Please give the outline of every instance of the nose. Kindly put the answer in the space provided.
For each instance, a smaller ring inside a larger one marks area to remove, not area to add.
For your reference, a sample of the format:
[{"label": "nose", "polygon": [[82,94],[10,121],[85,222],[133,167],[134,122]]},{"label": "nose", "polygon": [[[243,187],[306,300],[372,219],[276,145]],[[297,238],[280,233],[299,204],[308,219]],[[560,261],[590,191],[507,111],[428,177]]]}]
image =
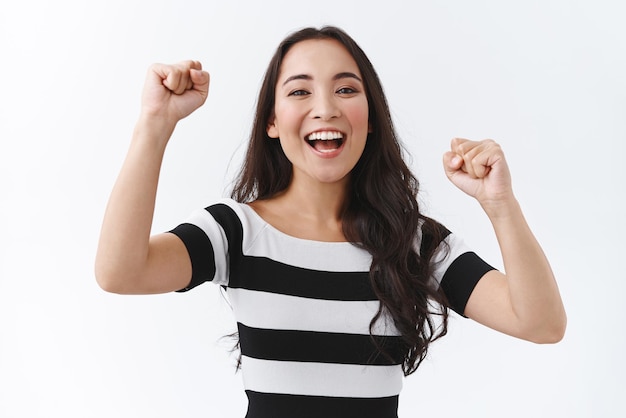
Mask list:
[{"label": "nose", "polygon": [[324,93],[319,93],[315,98],[313,102],[312,115],[314,119],[328,120],[339,117],[341,114],[341,112],[336,101],[337,100],[332,94]]}]

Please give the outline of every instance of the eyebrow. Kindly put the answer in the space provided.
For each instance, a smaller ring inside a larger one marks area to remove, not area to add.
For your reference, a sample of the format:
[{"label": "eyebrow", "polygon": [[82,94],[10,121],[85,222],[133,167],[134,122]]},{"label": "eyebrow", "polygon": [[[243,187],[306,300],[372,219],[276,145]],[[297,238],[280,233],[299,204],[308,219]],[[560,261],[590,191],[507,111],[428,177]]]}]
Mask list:
[{"label": "eyebrow", "polygon": [[[351,72],[340,72],[333,77],[333,81],[335,81],[346,78],[352,78],[357,80],[362,83],[362,79],[355,74]],[[306,74],[299,74],[288,77],[283,83],[283,86],[292,81],[297,80],[311,80],[314,78],[310,75]]]}]

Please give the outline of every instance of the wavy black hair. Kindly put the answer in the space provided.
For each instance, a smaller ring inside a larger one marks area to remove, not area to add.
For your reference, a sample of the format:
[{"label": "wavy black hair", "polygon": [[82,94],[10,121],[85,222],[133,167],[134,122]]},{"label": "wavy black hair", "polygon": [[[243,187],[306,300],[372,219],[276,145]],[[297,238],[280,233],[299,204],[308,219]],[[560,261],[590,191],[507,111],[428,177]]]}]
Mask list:
[{"label": "wavy black hair", "polygon": [[[419,184],[403,158],[405,152],[396,133],[384,91],[376,71],[364,52],[350,36],[337,27],[327,26],[320,28],[305,28],[293,33],[281,42],[269,64],[260,90],[250,140],[242,168],[231,195],[234,200],[244,202],[270,198],[287,189],[292,177],[292,165],[283,152],[279,142],[270,140],[267,134],[267,126],[274,114],[275,90],[283,59],[292,46],[302,41],[330,39],[340,42],[356,61],[362,76],[369,107],[369,121],[371,128],[362,156],[350,174],[350,184],[342,220],[343,232],[349,241],[367,250],[372,256],[370,275],[373,289],[380,301],[380,308],[370,324],[370,332],[375,322],[383,315],[389,315],[402,335],[404,343],[402,367],[405,375],[413,373],[426,356],[429,344],[447,333],[448,305],[444,295],[431,279],[433,258],[444,232],[440,224],[420,213],[417,197]],[[390,357],[383,347],[379,345],[381,353]]]}]

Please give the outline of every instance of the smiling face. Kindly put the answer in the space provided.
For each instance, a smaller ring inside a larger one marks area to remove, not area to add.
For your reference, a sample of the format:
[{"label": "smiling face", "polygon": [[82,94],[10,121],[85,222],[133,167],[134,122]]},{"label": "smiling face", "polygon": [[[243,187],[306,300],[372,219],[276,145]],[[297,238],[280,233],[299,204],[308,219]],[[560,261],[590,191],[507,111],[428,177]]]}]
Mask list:
[{"label": "smiling face", "polygon": [[275,91],[274,115],[268,124],[267,133],[272,138],[278,138],[285,154],[293,166],[292,182],[313,181],[324,183],[346,183],[352,170],[363,153],[369,128],[368,115],[368,103],[362,77],[355,61],[342,44],[334,39],[302,41],[292,46],[283,59]]}]

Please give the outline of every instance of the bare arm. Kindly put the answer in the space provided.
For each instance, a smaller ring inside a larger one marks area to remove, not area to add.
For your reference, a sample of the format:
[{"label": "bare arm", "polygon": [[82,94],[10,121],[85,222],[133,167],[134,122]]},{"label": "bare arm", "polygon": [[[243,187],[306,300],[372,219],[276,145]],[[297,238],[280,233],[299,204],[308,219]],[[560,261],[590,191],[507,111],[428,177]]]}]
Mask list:
[{"label": "bare arm", "polygon": [[148,71],[142,97],[142,108],[140,117],[136,125],[127,155],[111,194],[104,217],[95,263],[96,280],[103,289],[111,292],[131,294],[160,293],[181,289],[187,285],[191,277],[191,263],[183,243],[174,234],[162,234],[150,237],[160,168],[167,143],[178,121],[187,116],[204,103],[208,94],[209,74],[201,70],[200,62],[188,61],[175,65],[154,64]]},{"label": "bare arm", "polygon": [[553,343],[562,339],[566,326],[566,314],[555,279],[548,261],[526,222],[519,204],[513,194],[508,166],[499,145],[489,140],[478,142],[455,138],[452,142],[451,151],[444,154],[444,167],[449,178],[457,187],[478,200],[492,223],[501,250],[506,274],[491,270],[480,280],[469,299],[465,312],[467,316],[487,326],[513,336],[538,343]]}]

